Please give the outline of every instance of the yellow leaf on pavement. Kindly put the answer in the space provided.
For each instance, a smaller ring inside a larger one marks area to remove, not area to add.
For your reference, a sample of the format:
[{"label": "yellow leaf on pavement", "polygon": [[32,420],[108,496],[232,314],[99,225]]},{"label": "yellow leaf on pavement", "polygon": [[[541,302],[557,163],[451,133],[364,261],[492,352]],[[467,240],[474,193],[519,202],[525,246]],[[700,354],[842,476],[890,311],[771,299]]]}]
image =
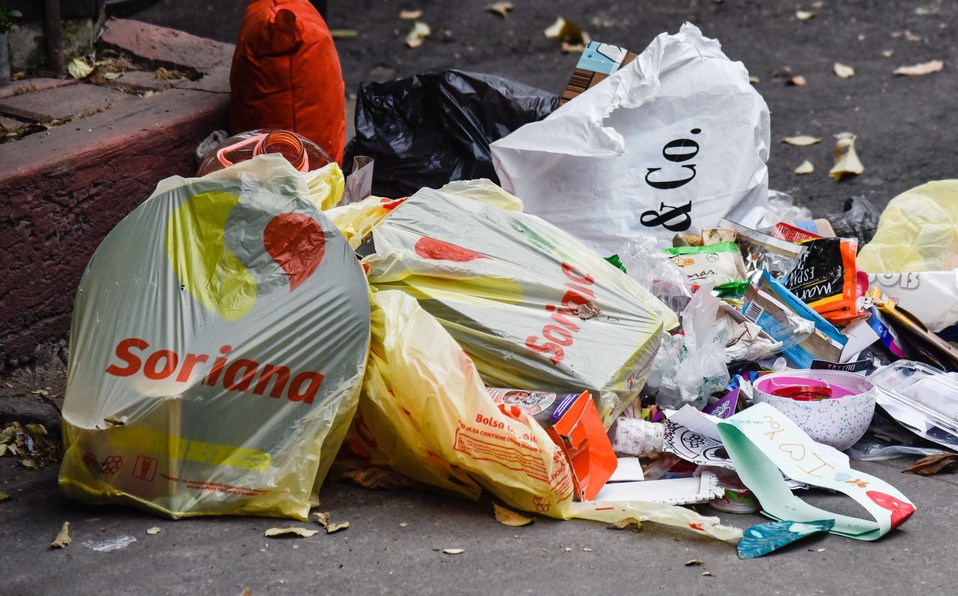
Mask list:
[{"label": "yellow leaf on pavement", "polygon": [[492,12],[498,14],[504,18],[507,17],[508,12],[515,8],[511,2],[497,2],[487,6],[486,9],[487,11]]},{"label": "yellow leaf on pavement", "polygon": [[856,73],[853,67],[840,63],[836,62],[833,67],[834,73],[841,78],[851,78]]},{"label": "yellow leaf on pavement", "polygon": [[426,38],[431,34],[431,29],[429,25],[421,21],[416,21],[407,35],[405,39],[407,45],[411,48],[417,48],[421,46]]},{"label": "yellow leaf on pavement", "polygon": [[942,70],[944,62],[940,60],[933,60],[931,61],[911,66],[905,66],[895,69],[894,74],[908,76],[917,76],[929,74]]},{"label": "yellow leaf on pavement", "polygon": [[519,527],[527,525],[533,521],[533,519],[501,506],[493,502],[495,517],[498,522],[504,525],[515,527]]},{"label": "yellow leaf on pavement", "polygon": [[856,153],[855,146],[856,135],[849,132],[844,132],[836,135],[836,144],[834,150],[835,164],[828,174],[836,180],[840,180],[844,175],[857,175],[862,173],[864,169]]},{"label": "yellow leaf on pavement", "polygon": [[54,541],[50,544],[50,548],[63,549],[73,541],[69,535],[70,522],[64,522]]},{"label": "yellow leaf on pavement", "polygon": [[790,145],[799,146],[809,146],[820,142],[821,138],[809,136],[810,135],[795,135],[797,136],[786,137],[782,139],[782,142]]},{"label": "yellow leaf on pavement", "polygon": [[68,71],[70,75],[79,80],[85,78],[93,72],[93,67],[80,58],[75,58],[68,64]]},{"label": "yellow leaf on pavement", "polygon": [[303,537],[310,537],[318,533],[318,530],[313,530],[297,527],[287,527],[285,528],[271,528],[266,530],[264,534],[267,537],[294,536]]}]

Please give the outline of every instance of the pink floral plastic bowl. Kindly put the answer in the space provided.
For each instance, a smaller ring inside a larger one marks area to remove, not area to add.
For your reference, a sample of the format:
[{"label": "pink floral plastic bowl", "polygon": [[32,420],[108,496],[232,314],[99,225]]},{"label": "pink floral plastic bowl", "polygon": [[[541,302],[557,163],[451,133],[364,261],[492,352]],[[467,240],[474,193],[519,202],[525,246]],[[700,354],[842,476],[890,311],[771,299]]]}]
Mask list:
[{"label": "pink floral plastic bowl", "polygon": [[[841,371],[817,370],[796,370],[769,374],[761,377],[754,382],[754,401],[767,403],[783,413],[800,427],[815,441],[829,445],[843,451],[855,444],[866,432],[871,422],[875,408],[875,393],[872,383],[860,375]],[[828,387],[832,394],[831,398],[808,401],[803,401],[773,393],[787,394],[791,393],[808,394],[821,387]]]}]

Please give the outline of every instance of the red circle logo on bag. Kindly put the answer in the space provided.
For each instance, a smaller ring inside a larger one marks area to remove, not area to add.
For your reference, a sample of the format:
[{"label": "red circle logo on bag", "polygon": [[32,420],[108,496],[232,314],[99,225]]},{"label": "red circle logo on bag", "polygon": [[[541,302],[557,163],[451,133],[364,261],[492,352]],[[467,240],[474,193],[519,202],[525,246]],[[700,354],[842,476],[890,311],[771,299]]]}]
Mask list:
[{"label": "red circle logo on bag", "polygon": [[314,273],[324,258],[326,241],[321,225],[309,215],[295,212],[279,212],[262,224],[262,210],[253,207],[245,208],[236,195],[225,191],[209,191],[192,196],[175,209],[168,221],[165,239],[167,254],[182,287],[211,312],[231,321],[240,319],[252,309],[261,290],[283,284],[292,292]]}]

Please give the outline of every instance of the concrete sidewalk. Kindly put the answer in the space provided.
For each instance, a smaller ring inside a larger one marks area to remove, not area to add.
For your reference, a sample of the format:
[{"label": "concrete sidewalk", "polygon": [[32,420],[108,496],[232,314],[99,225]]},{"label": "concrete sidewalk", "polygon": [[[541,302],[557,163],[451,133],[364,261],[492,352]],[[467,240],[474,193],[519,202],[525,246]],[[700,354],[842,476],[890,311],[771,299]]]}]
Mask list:
[{"label": "concrete sidewalk", "polygon": [[[67,76],[61,79],[24,79],[0,89],[0,123],[8,130],[29,129],[33,133],[0,145],[0,194],[5,200],[0,213],[0,250],[6,257],[6,271],[0,280],[0,328],[5,330],[0,342],[0,370],[35,360],[37,346],[60,342],[68,332],[73,294],[90,256],[107,232],[132,209],[150,195],[158,181],[172,175],[192,176],[196,170],[195,150],[198,144],[214,130],[227,128],[229,101],[229,68],[234,46],[134,21],[110,19],[97,46],[102,55],[111,50],[133,56],[138,69],[95,84],[78,82]],[[186,75],[180,78],[169,78],[170,72]]]}]

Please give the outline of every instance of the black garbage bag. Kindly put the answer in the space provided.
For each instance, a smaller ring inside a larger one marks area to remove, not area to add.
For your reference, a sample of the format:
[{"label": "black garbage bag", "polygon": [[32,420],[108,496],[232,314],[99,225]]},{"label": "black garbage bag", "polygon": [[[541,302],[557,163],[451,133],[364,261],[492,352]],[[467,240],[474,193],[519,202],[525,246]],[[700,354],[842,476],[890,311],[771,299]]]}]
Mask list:
[{"label": "black garbage bag", "polygon": [[836,235],[840,237],[857,238],[859,249],[869,242],[875,234],[881,215],[881,211],[863,196],[848,197],[843,204],[843,213],[826,215]]},{"label": "black garbage bag", "polygon": [[556,108],[559,96],[534,87],[495,76],[455,70],[415,75],[402,79],[361,84],[356,103],[355,136],[346,146],[343,163],[349,168],[355,156],[365,155],[375,159],[372,190],[375,195],[387,197],[407,196],[424,187],[438,188],[453,180],[484,178],[499,182],[493,167],[489,144],[507,135],[524,124],[544,118]]}]

